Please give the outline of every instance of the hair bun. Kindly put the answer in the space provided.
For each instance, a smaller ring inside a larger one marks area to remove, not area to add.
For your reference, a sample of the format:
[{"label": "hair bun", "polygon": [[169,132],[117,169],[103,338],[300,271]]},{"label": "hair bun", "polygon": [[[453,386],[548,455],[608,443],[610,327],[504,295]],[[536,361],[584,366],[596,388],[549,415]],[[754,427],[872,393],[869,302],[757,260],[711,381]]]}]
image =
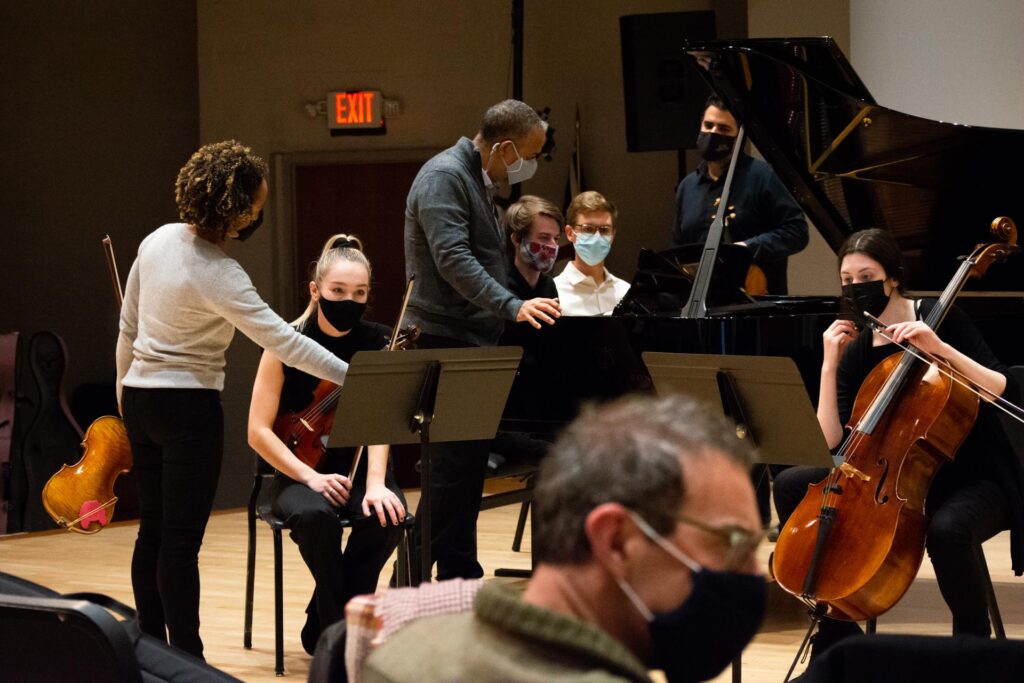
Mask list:
[{"label": "hair bun", "polygon": [[331,249],[336,249],[353,248],[361,251],[361,245],[358,240],[347,237],[340,237],[331,244]]}]

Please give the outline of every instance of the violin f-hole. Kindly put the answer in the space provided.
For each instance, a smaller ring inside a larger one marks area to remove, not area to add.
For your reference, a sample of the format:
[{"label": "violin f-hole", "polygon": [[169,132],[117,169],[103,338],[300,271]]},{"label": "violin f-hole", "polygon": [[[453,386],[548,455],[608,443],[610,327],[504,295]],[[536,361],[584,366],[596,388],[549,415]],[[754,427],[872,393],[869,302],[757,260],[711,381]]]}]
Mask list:
[{"label": "violin f-hole", "polygon": [[889,497],[886,495],[882,497],[882,489],[886,481],[890,465],[888,459],[882,458],[877,461],[878,465],[882,466],[882,472],[879,478],[875,493],[875,501],[879,504],[887,504]]}]

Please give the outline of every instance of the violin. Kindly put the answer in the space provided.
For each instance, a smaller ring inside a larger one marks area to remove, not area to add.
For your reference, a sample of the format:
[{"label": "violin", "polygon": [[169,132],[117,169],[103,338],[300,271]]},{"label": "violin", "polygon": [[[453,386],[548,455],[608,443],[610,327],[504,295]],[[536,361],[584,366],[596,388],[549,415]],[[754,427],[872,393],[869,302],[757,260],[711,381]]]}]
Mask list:
[{"label": "violin", "polygon": [[[326,442],[333,426],[336,406],[341,394],[342,387],[327,380],[322,380],[313,392],[313,398],[303,410],[281,414],[275,421],[272,429],[275,434],[301,461],[312,468],[316,468],[327,449]],[[400,350],[415,344],[421,331],[416,326],[400,327],[413,289],[414,279],[410,278],[407,287],[399,317],[391,338],[385,350]],[[363,450],[361,445],[353,458],[349,476],[351,480],[355,475]]]},{"label": "violin", "polygon": [[86,534],[96,533],[110,522],[118,498],[114,493],[114,482],[119,475],[129,471],[132,465],[132,452],[123,422],[119,417],[104,416],[95,420],[86,431],[82,442],[83,456],[72,466],[65,465],[45,484],[42,495],[43,504],[50,517],[62,528]]},{"label": "violin", "polygon": [[[767,294],[767,278],[762,268],[754,263],[751,263],[748,267],[744,282],[743,289],[746,294],[750,296],[762,296]],[[736,218],[735,205],[730,205],[726,207],[727,212],[723,217],[724,226],[728,228],[730,221]],[[720,206],[721,196],[715,200],[714,205],[716,209]]]},{"label": "violin", "polygon": [[[839,451],[844,461],[822,481],[809,487],[807,494],[781,530],[769,569],[780,586],[813,608],[812,619],[816,621],[826,614],[835,619],[862,620],[877,617],[895,605],[914,581],[923,558],[927,525],[925,503],[931,482],[943,463],[954,460],[957,450],[972,429],[978,412],[980,396],[990,400],[991,394],[954,379],[957,373],[942,359],[922,357],[914,351],[899,351],[881,362],[866,378],[856,397],[849,424],[850,434]],[[935,330],[949,311],[957,294],[970,278],[982,276],[990,264],[1003,260],[1016,250],[1016,225],[1008,218],[996,218],[990,227],[998,242],[980,245],[963,262],[924,322]]]},{"label": "violin", "polygon": [[[77,462],[69,466],[65,464],[47,481],[42,491],[43,507],[57,525],[69,530],[87,534],[97,533],[113,519],[114,507],[118,499],[114,492],[114,483],[119,475],[129,471],[132,465],[132,454],[123,419],[113,416],[102,416],[94,421],[86,431],[81,444],[84,453]],[[110,237],[106,236],[102,241],[119,311],[124,299]]]},{"label": "violin", "polygon": [[[315,469],[327,450],[326,442],[333,426],[336,406],[341,394],[342,387],[328,380],[322,380],[314,390],[312,399],[308,405],[300,411],[284,413],[275,420],[272,431],[303,463]],[[388,345],[384,350],[401,350],[415,343],[420,333],[418,328],[411,326],[398,333],[393,343]]]}]

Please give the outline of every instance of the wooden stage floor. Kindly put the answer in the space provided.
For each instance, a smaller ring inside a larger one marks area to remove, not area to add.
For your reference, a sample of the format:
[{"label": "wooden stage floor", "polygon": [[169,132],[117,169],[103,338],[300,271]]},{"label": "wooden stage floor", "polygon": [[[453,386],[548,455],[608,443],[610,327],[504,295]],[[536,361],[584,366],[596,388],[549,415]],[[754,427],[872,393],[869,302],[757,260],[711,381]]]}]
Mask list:
[{"label": "wooden stage floor", "polygon": [[[208,662],[246,681],[274,681],[273,664],[273,607],[271,531],[259,523],[253,649],[245,650],[242,643],[246,542],[245,510],[218,512],[211,518],[200,557],[202,589],[201,628]],[[124,522],[91,536],[60,532],[0,536],[0,569],[63,592],[90,591],[105,593],[133,605],[129,568],[136,523]],[[743,680],[752,683],[781,681],[804,632],[804,615],[799,603],[788,597],[773,592],[768,618],[757,638],[743,655]],[[930,563],[926,560],[914,585],[898,606],[879,620],[880,633],[949,634],[950,618],[936,586]],[[311,659],[301,649],[298,636],[313,583],[293,543],[285,540],[284,551],[286,673],[291,680],[305,680]],[[521,554],[510,551],[519,505],[481,512],[479,539],[480,558],[490,579],[522,586],[526,581],[492,577],[496,567],[530,567],[528,534]],[[1008,532],[987,542],[985,549],[1007,632],[1011,638],[1024,638],[1024,583],[1010,572]],[[772,546],[767,545],[760,550],[765,563]],[[413,509],[419,492],[407,492]],[[387,569],[381,575],[382,590],[390,574]],[[716,681],[731,681],[728,669]]]}]

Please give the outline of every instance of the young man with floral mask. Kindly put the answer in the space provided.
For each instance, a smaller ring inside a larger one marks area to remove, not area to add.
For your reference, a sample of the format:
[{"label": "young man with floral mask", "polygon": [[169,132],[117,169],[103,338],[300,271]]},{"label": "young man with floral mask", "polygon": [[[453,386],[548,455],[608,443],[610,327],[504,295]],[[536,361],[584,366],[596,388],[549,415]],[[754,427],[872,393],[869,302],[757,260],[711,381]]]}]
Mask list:
[{"label": "young man with floral mask", "polygon": [[619,301],[629,289],[629,284],[611,274],[605,266],[605,261],[614,240],[617,211],[614,205],[598,192],[588,191],[575,196],[567,212],[568,221],[565,230],[568,240],[574,245],[575,258],[555,279],[562,315],[579,316],[610,315]]},{"label": "young man with floral mask", "polygon": [[759,629],[765,606],[766,585],[755,555],[761,534],[753,490],[748,478],[749,456],[730,428],[689,399],[678,395],[662,398],[634,397],[587,409],[561,435],[542,466],[535,495],[534,573],[522,594],[508,585],[488,583],[481,588],[471,612],[427,618],[408,624],[370,656],[360,681],[536,681],[540,680],[649,681],[649,669],[661,669],[670,683],[711,680],[739,655]]},{"label": "young man with floral mask", "polygon": [[504,219],[505,227],[510,239],[513,252],[513,267],[510,271],[508,287],[512,293],[525,300],[540,297],[551,299],[557,298],[557,290],[550,274],[555,264],[558,250],[558,239],[564,223],[562,212],[550,201],[533,195],[524,195],[506,210]]},{"label": "young man with floral mask", "polygon": [[[559,316],[558,302],[549,298],[521,299],[507,289],[509,265],[505,235],[492,196],[500,189],[529,179],[536,170],[537,160],[546,141],[545,125],[535,110],[518,100],[505,100],[487,109],[474,139],[463,138],[425,163],[412,183],[407,199],[404,240],[407,277],[415,276],[416,284],[408,305],[405,322],[417,326],[422,332],[417,343],[422,348],[449,348],[496,345],[507,321],[525,322],[537,328],[554,322]],[[487,464],[488,445],[486,441],[439,443],[432,448],[432,556],[438,564],[437,578],[475,578],[484,575],[476,554],[476,524]]]}]

